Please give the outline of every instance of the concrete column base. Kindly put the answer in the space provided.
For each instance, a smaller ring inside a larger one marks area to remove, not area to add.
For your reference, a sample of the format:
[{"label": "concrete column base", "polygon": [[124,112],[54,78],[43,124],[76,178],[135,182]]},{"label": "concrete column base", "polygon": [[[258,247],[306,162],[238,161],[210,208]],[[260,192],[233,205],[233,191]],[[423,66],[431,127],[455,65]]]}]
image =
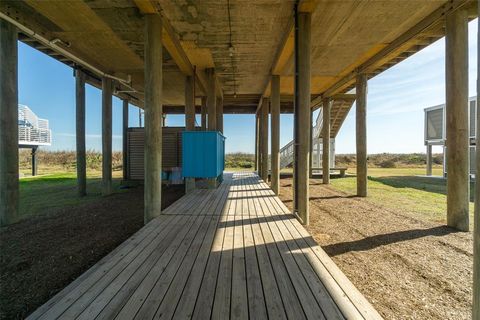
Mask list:
[{"label": "concrete column base", "polygon": [[196,189],[196,187],[195,178],[185,178],[185,190],[187,194],[192,192],[192,191]]},{"label": "concrete column base", "polygon": [[207,178],[206,180],[206,184],[205,184],[207,189],[215,189],[219,186],[217,178]]}]

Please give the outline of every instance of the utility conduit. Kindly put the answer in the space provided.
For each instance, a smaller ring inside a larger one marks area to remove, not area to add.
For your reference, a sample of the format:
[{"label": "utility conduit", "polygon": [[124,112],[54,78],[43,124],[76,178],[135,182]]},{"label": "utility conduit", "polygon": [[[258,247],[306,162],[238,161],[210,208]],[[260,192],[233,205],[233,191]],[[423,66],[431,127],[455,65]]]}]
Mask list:
[{"label": "utility conduit", "polygon": [[69,59],[81,66],[102,77],[113,79],[134,92],[138,92],[131,85],[131,78],[125,79],[106,73],[80,58],[71,53],[60,46],[56,43],[65,43],[59,39],[48,40],[41,35],[12,18],[4,13],[0,12],[0,18],[5,20],[15,26],[24,33],[29,36],[35,39],[44,45]]}]

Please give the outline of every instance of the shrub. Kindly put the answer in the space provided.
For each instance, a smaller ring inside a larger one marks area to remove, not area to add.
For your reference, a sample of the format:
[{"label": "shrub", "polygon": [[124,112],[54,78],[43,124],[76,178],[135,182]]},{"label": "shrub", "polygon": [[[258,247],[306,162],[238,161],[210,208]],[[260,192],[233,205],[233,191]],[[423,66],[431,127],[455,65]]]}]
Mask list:
[{"label": "shrub", "polygon": [[239,162],[239,167],[244,168],[251,168],[253,167],[253,163],[252,162],[242,161],[243,162]]},{"label": "shrub", "polygon": [[396,166],[396,161],[395,163],[394,159],[388,159],[381,161],[378,165],[382,168],[395,168]]}]

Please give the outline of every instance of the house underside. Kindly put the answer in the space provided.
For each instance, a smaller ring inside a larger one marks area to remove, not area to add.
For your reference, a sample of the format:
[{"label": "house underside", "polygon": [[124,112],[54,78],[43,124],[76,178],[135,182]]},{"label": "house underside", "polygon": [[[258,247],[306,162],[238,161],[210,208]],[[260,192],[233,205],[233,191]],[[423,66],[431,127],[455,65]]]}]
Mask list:
[{"label": "house underside", "polygon": [[[442,37],[446,37],[446,131],[448,171],[447,225],[465,231],[469,229],[468,126],[468,21],[478,17],[477,0],[382,0],[360,1],[280,0],[126,0],[70,1],[0,1],[0,224],[5,225],[15,220],[18,210],[18,108],[17,39],[72,67],[76,78],[76,120],[78,188],[80,197],[86,194],[85,137],[85,83],[102,89],[102,191],[106,196],[112,192],[112,95],[123,100],[124,151],[128,124],[128,104],[137,106],[145,110],[145,174],[145,221],[148,226],[165,218],[161,211],[162,159],[162,119],[165,113],[185,114],[187,131],[195,131],[195,114],[202,114],[202,130],[223,133],[223,114],[256,113],[256,169],[263,183],[269,179],[274,195],[279,191],[281,113],[294,113],[294,129],[292,149],[294,172],[294,196],[292,217],[307,226],[309,222],[309,184],[312,143],[312,111],[322,107],[322,122],[317,137],[322,139],[322,172],[330,173],[330,139],[336,136],[354,101],[356,105],[357,196],[367,197],[367,84],[369,79],[400,62]],[[185,177],[187,192],[195,192],[195,177]],[[476,281],[474,314],[479,314],[480,296]],[[323,174],[323,183],[329,183],[329,174]],[[477,244],[475,273],[479,269]]]}]

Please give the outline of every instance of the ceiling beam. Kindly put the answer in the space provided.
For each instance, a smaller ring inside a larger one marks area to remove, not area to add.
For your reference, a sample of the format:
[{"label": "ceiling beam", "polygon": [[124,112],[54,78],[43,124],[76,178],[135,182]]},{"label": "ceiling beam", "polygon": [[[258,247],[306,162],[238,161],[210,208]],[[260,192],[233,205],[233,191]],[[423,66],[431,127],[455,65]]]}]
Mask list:
[{"label": "ceiling beam", "polygon": [[[168,20],[165,16],[162,16],[162,23],[163,27],[162,40],[163,45],[175,62],[183,74],[191,76],[195,75],[198,82],[197,83],[201,91],[206,94],[207,83],[205,74],[203,70],[196,70],[188,58],[173,28]],[[133,0],[142,14],[160,14],[160,8],[155,3],[150,0]]]},{"label": "ceiling beam", "polygon": [[[281,76],[281,73],[284,71],[285,67],[292,57],[294,53],[294,20],[295,18],[292,14],[292,16],[288,23],[284,36],[281,40],[271,67],[270,69],[272,75],[277,75]],[[299,12],[313,12],[318,4],[318,0],[300,0],[297,7]],[[264,86],[257,108],[257,113],[260,107],[262,99],[266,96],[267,90],[270,85],[271,77],[268,77]]]},{"label": "ceiling beam", "polygon": [[[332,100],[337,101],[341,101],[352,102],[356,99],[356,95],[352,94],[340,93],[341,94],[336,94],[330,97]],[[314,111],[320,107],[322,103],[323,95],[319,95],[311,100],[311,107]]]},{"label": "ceiling beam", "polygon": [[332,96],[343,91],[351,85],[355,80],[356,75],[359,73],[367,73],[372,74],[381,67],[377,66],[380,61],[386,57],[392,54],[402,46],[409,41],[411,41],[419,34],[427,30],[431,27],[443,22],[447,13],[453,11],[475,2],[472,0],[459,0],[457,1],[450,1],[440,7],[414,26],[385,47],[354,70],[338,81],[325,91],[322,95],[327,97]]}]

